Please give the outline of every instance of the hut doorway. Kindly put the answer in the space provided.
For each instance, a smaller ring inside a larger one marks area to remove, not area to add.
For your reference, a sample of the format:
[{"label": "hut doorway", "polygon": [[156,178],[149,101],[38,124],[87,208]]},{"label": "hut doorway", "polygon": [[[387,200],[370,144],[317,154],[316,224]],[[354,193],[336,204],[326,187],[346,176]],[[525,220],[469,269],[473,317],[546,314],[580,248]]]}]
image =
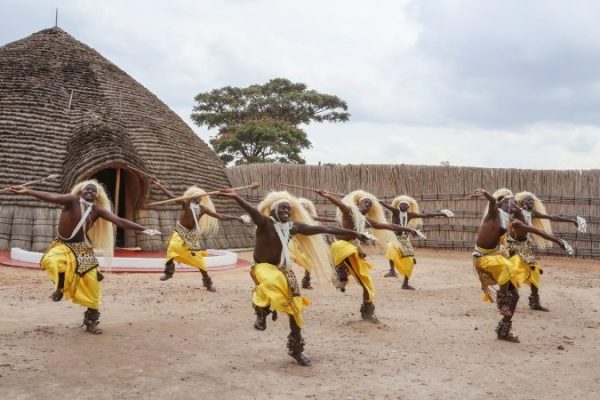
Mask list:
[{"label": "hut doorway", "polygon": [[[126,168],[116,166],[103,169],[93,174],[91,178],[103,184],[113,205],[113,212],[120,217],[135,221],[135,211],[142,206],[142,202],[147,196],[147,188],[143,180],[134,172]],[[117,227],[116,232],[115,247],[136,247],[135,232],[130,230],[126,231]]]}]

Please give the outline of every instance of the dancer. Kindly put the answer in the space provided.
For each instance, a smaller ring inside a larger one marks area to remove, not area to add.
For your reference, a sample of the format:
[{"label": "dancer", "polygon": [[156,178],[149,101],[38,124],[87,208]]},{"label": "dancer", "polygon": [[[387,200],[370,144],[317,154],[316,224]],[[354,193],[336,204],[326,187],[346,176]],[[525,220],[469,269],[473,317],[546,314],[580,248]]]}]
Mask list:
[{"label": "dancer", "polygon": [[524,217],[527,223],[535,226],[539,229],[542,229],[548,233],[552,233],[550,225],[548,221],[573,223],[576,227],[578,232],[583,233],[587,231],[587,220],[579,215],[574,218],[567,218],[555,215],[548,215],[545,207],[542,201],[536,196],[533,193],[524,191],[516,194],[515,197],[523,212]]},{"label": "dancer", "polygon": [[366,240],[365,235],[345,229],[315,225],[311,217],[295,198],[287,192],[272,192],[255,208],[232,190],[223,190],[219,194],[233,199],[248,213],[256,226],[256,239],[254,251],[254,264],[251,269],[251,275],[256,285],[252,298],[256,316],[254,327],[258,330],[266,330],[266,317],[272,312],[274,321],[277,317],[276,311],[288,314],[291,331],[287,341],[288,354],[301,365],[306,366],[310,365],[310,359],[303,353],[305,344],[301,334],[301,329],[303,325],[302,312],[311,302],[301,295],[295,275],[291,268],[292,264],[287,243],[294,237],[314,269],[329,268],[329,273],[333,273],[333,266],[330,261],[327,245],[321,236],[314,236],[322,233],[344,235],[353,239]]},{"label": "dancer", "polygon": [[[175,271],[175,261],[197,268],[202,274],[203,286],[210,292],[215,292],[212,279],[208,274],[204,258],[209,255],[202,245],[202,237],[216,233],[219,227],[218,220],[235,220],[243,222],[241,218],[216,212],[212,201],[205,191],[195,186],[191,186],[184,193],[178,202],[182,206],[179,215],[179,219],[169,241],[165,265],[164,273],[160,278],[161,282],[171,278]],[[159,181],[153,181],[162,192],[172,199],[178,198]]]},{"label": "dancer", "polygon": [[[406,232],[397,233],[398,239],[398,243],[389,243],[386,252],[386,257],[389,261],[390,267],[390,271],[383,276],[388,277],[397,277],[396,269],[405,277],[402,285],[402,289],[411,290],[415,288],[409,285],[409,279],[412,274],[414,266],[417,262],[414,256],[414,249]],[[432,213],[420,213],[417,201],[413,198],[407,195],[401,195],[394,199],[391,206],[382,201],[379,203],[392,212],[392,223],[405,227],[410,227],[415,229],[422,224],[422,218],[444,217],[453,218],[454,214],[451,210],[445,209]]]},{"label": "dancer", "polygon": [[[535,195],[529,192],[520,192],[515,195],[516,205],[513,215],[527,227],[516,226],[507,235],[507,242],[512,262],[519,267],[524,277],[524,283],[530,287],[531,293],[529,297],[529,307],[533,310],[548,312],[549,309],[541,305],[539,296],[540,276],[543,271],[536,258],[531,247],[531,240],[542,250],[553,242],[558,244],[562,248],[572,253],[572,249],[564,241],[553,236],[549,221],[573,222],[579,229],[585,230],[586,220],[580,217],[571,219],[547,215],[544,205]],[[528,233],[534,233],[533,238]]]},{"label": "dancer", "polygon": [[509,261],[506,249],[502,246],[501,241],[507,230],[510,218],[509,214],[510,202],[514,200],[510,191],[506,189],[501,189],[492,195],[483,189],[478,189],[468,197],[473,199],[483,197],[489,200],[477,234],[475,251],[473,253],[473,262],[474,268],[478,275],[483,293],[483,301],[494,302],[492,290],[493,285],[500,285],[496,297],[497,306],[502,316],[501,320],[495,330],[498,339],[518,343],[519,338],[511,333],[513,316],[519,299],[518,288],[520,286],[518,270],[514,264]]},{"label": "dancer", "polygon": [[[396,245],[397,240],[393,232],[409,232],[415,235],[421,235],[420,231],[407,227],[386,223],[383,209],[374,195],[361,190],[353,191],[340,200],[329,192],[321,189],[315,192],[324,197],[337,207],[337,220],[340,226],[364,233],[369,228],[380,246],[385,247],[390,242]],[[370,270],[373,266],[365,258],[365,253],[359,246],[349,242],[352,238],[342,235],[336,235],[337,240],[331,245],[331,250],[341,286],[340,288],[343,292],[348,279],[348,271],[363,288],[363,302],[360,309],[362,319],[375,323],[380,323],[374,313],[375,309],[374,301],[375,292]]]},{"label": "dancer", "polygon": [[87,180],[75,185],[69,194],[59,194],[33,190],[19,186],[11,188],[12,193],[29,195],[45,201],[63,206],[59,219],[58,236],[45,252],[40,262],[41,268],[45,270],[55,284],[55,290],[51,296],[52,301],[60,301],[64,296],[73,302],[87,308],[84,314],[83,324],[88,332],[95,334],[103,333],[98,327],[100,314],[99,310],[102,292],[100,283],[104,277],[98,270],[98,261],[94,253],[94,248],[102,252],[103,257],[110,262],[114,248],[113,223],[121,228],[139,231],[149,235],[161,234],[158,231],[146,228],[131,221],[119,217],[111,212],[111,206],[104,187],[95,180]]}]

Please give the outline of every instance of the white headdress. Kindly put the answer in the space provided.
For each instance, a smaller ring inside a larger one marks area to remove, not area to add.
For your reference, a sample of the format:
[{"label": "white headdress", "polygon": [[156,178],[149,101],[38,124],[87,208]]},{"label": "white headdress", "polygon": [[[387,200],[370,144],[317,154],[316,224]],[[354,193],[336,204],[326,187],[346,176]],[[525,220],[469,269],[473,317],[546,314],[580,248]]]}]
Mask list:
[{"label": "white headdress", "polygon": [[[382,207],[379,203],[376,197],[372,194],[362,190],[358,190],[350,193],[345,196],[342,201],[351,211],[352,216],[356,231],[361,232],[366,229],[366,218],[367,218],[380,223],[388,223],[385,217],[384,211]],[[396,236],[392,231],[380,229],[368,228],[368,230],[377,238],[377,244],[384,249],[388,243],[396,244],[397,240]],[[372,205],[371,209],[367,212],[366,216],[362,214],[358,208],[358,205],[362,199],[368,199],[371,201]],[[339,207],[336,212],[336,216],[341,225],[343,215],[339,209]]]},{"label": "white headdress", "polygon": [[[527,197],[531,197],[533,200],[533,206],[532,210],[541,214],[547,214],[546,208],[540,199],[532,193],[524,191],[516,194],[515,198],[519,206],[522,207],[524,201]],[[531,225],[538,229],[542,230],[551,235],[552,235],[552,231],[551,224],[549,220],[537,218],[533,217],[531,221]],[[540,248],[552,247],[553,243],[537,235],[532,235],[534,243]]]}]

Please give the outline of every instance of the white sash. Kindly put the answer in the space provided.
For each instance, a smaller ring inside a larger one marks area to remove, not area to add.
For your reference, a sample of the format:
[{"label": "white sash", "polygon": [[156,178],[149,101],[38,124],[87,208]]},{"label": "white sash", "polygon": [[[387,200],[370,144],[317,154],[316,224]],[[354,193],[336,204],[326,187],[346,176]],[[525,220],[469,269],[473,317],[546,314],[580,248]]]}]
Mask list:
[{"label": "white sash", "polygon": [[[68,241],[74,238],[84,225],[87,218],[91,212],[93,208],[94,204],[86,201],[80,197],[80,206],[83,212],[84,206],[88,206],[83,213],[81,218],[76,226],[72,232],[71,236],[68,238],[63,238],[58,232],[58,236],[63,240]],[[84,237],[86,244],[90,245],[87,239],[87,237],[84,233]]]},{"label": "white sash", "polygon": [[282,252],[280,260],[279,266],[283,266],[287,268],[291,268],[292,264],[291,258],[289,253],[288,244],[291,238],[291,234],[290,231],[293,225],[293,222],[282,223],[278,221],[274,218],[270,217],[274,224],[275,229],[278,236],[282,245]]},{"label": "white sash", "polygon": [[197,231],[200,232],[200,229],[198,221],[199,217],[201,217],[200,208],[200,204],[191,202],[190,203],[189,205],[193,215],[196,228]]},{"label": "white sash", "polygon": [[510,221],[510,216],[508,213],[501,209],[498,209],[499,213],[501,226],[503,229],[507,229],[509,221]]}]

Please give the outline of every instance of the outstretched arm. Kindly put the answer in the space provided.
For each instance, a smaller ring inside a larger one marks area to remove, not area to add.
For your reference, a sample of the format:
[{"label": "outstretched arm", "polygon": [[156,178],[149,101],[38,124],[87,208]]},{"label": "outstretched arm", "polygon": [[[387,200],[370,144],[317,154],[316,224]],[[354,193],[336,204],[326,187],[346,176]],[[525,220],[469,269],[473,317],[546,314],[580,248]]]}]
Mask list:
[{"label": "outstretched arm", "polygon": [[532,211],[532,216],[536,218],[545,219],[552,221],[559,222],[569,222],[574,224],[577,226],[578,224],[576,218],[568,218],[540,213],[536,211]]},{"label": "outstretched arm", "polygon": [[322,196],[328,200],[337,207],[346,215],[350,215],[351,212],[349,207],[343,203],[340,199],[333,195],[329,192],[325,190],[322,189],[314,191],[318,194]]},{"label": "outstretched arm", "polygon": [[443,217],[447,217],[449,216],[445,213],[441,212],[423,213],[414,213],[410,212],[408,213],[408,217],[409,219],[418,218],[424,218]]},{"label": "outstretched arm", "polygon": [[70,204],[78,198],[71,194],[60,194],[42,191],[31,190],[31,189],[21,186],[17,186],[9,189],[10,191],[17,194],[22,194],[29,195],[48,202],[65,206]]},{"label": "outstretched arm", "polygon": [[240,217],[230,215],[226,214],[222,214],[215,211],[215,212],[201,205],[201,213],[204,214],[208,215],[214,218],[221,220],[234,220],[241,221]]},{"label": "outstretched arm", "polygon": [[247,212],[250,216],[252,220],[255,225],[262,225],[267,222],[268,218],[260,213],[260,211],[251,204],[246,201],[239,196],[234,190],[230,189],[225,189],[216,194],[220,196],[228,197],[232,199],[237,202],[239,206]]},{"label": "outstretched arm", "polygon": [[475,199],[481,197],[485,197],[488,201],[489,206],[488,209],[488,216],[492,216],[496,215],[498,211],[497,200],[488,192],[484,189],[480,188],[476,190],[470,195],[466,197],[468,198],[466,199]]},{"label": "outstretched arm", "polygon": [[398,212],[398,210],[390,205],[381,200],[379,200],[379,203],[385,208],[393,213],[396,212]]},{"label": "outstretched arm", "polygon": [[561,248],[565,249],[563,241],[555,236],[551,235],[544,231],[536,228],[530,225],[524,223],[518,220],[513,220],[511,224],[514,224],[516,228],[536,235],[553,242],[560,246]]},{"label": "outstretched arm", "polygon": [[363,240],[367,240],[367,237],[364,235],[355,231],[347,229],[335,227],[329,227],[317,225],[309,225],[302,223],[297,223],[297,222],[293,224],[292,233],[296,233],[305,235],[326,234],[345,236],[353,237],[355,239]]},{"label": "outstretched arm", "polygon": [[380,223],[367,218],[367,221],[372,228],[377,229],[390,230],[396,232],[407,232],[411,233],[415,235],[418,235],[417,231],[414,229],[407,227],[403,227],[399,225],[395,224],[385,223]]},{"label": "outstretched arm", "polygon": [[146,231],[146,228],[134,222],[120,217],[105,209],[97,208],[97,212],[99,217],[109,221],[113,223],[119,227],[123,229],[138,231]]}]

